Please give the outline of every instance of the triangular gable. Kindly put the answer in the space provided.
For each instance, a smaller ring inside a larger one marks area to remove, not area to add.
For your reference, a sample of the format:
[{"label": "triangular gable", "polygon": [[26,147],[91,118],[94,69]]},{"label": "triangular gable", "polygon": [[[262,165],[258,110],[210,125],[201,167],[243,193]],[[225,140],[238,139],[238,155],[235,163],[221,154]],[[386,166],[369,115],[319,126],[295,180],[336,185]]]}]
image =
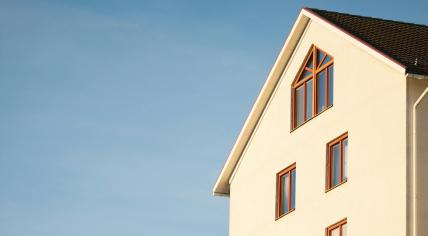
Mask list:
[{"label": "triangular gable", "polygon": [[[280,53],[277,58],[259,95],[237,139],[213,188],[213,194],[219,196],[229,196],[230,190],[230,179],[256,127],[272,94],[276,87],[280,78],[290,59],[302,35],[310,21],[314,21],[349,41],[354,45],[364,50],[373,56],[404,75],[406,72],[406,67],[402,64],[368,44],[356,36],[349,33],[328,20],[323,18],[319,15],[314,13],[311,9],[304,8],[301,11]],[[321,63],[325,60],[329,61],[331,57],[327,53],[323,52],[326,55],[319,55]],[[311,69],[310,56],[307,59],[307,67]],[[316,63],[318,67],[321,64]],[[303,78],[295,78],[298,80]]]}]

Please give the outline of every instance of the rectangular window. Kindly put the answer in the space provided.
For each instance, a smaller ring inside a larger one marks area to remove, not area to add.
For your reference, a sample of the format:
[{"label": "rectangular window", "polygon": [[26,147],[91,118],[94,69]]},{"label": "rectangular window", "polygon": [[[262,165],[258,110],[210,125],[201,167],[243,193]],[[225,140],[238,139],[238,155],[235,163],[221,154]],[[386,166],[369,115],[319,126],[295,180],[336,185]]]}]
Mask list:
[{"label": "rectangular window", "polygon": [[296,164],[294,163],[277,174],[277,178],[276,211],[276,219],[277,219],[290,212],[294,210],[296,201],[295,197],[296,187]]},{"label": "rectangular window", "polygon": [[326,235],[329,236],[346,236],[347,234],[347,219],[344,219],[330,226],[326,229]]},{"label": "rectangular window", "polygon": [[348,140],[348,135],[349,134],[345,133],[327,144],[327,167],[326,174],[327,172],[326,181],[326,189],[327,191],[347,181],[347,174]]}]

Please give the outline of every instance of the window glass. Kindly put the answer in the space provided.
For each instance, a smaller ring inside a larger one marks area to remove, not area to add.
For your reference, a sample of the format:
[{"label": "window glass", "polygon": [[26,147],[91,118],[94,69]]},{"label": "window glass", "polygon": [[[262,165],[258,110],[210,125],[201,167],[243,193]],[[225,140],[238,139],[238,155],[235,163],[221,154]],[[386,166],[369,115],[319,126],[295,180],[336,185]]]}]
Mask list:
[{"label": "window glass", "polygon": [[346,236],[347,234],[347,223],[346,219],[343,220],[327,228],[327,236]]},{"label": "window glass", "polygon": [[288,173],[281,177],[282,187],[282,206],[281,213],[285,213],[289,211],[288,205],[289,187],[289,175]]},{"label": "window glass", "polygon": [[326,84],[325,71],[321,72],[317,75],[317,113],[318,113],[325,110],[327,108],[326,103]]},{"label": "window glass", "polygon": [[290,195],[291,199],[291,209],[295,209],[295,200],[296,184],[296,171],[295,169],[291,171],[291,182],[292,180],[291,187],[291,197]]},{"label": "window glass", "polygon": [[306,67],[311,68],[313,68],[313,57],[311,56],[307,63]]},{"label": "window glass", "polygon": [[324,58],[324,54],[325,55],[322,51],[318,50],[318,54],[317,61],[316,63],[319,65],[320,65],[322,61],[320,61]]},{"label": "window glass", "polygon": [[312,73],[312,72],[305,69],[304,70],[302,74],[301,79],[303,79],[313,74]]},{"label": "window glass", "polygon": [[345,139],[343,142],[343,180],[346,180],[347,178],[347,158],[348,154],[347,156],[348,150],[348,139]]},{"label": "window glass", "polygon": [[296,98],[295,111],[296,127],[304,122],[304,86],[300,86],[296,91]]},{"label": "window glass", "polygon": [[332,180],[332,187],[333,187],[340,183],[340,144],[337,144],[332,147],[332,156],[331,154],[332,162],[332,168],[331,166],[332,174],[331,172]]},{"label": "window glass", "polygon": [[340,227],[337,228],[331,231],[330,236],[340,236]]},{"label": "window glass", "polygon": [[343,224],[345,225],[342,225],[342,236],[346,236],[347,234],[347,224]]},{"label": "window glass", "polygon": [[333,105],[333,88],[334,84],[333,79],[334,74],[333,71],[333,65],[332,65],[328,67],[328,106],[329,106]]},{"label": "window glass", "polygon": [[313,96],[312,98],[313,90],[313,80],[310,80],[306,82],[306,119],[308,119],[312,118],[313,114]]},{"label": "window glass", "polygon": [[331,57],[327,55],[326,57],[320,66],[321,67],[326,64],[330,61],[331,61]]}]

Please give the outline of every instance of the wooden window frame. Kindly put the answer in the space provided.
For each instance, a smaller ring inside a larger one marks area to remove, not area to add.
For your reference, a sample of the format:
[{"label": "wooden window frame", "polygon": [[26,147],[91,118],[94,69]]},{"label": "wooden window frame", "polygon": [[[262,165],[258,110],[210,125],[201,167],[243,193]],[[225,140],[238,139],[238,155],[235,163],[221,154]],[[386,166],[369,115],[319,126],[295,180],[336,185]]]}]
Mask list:
[{"label": "wooden window frame", "polygon": [[[292,106],[291,107],[291,131],[293,131],[318,115],[327,110],[333,106],[333,102],[329,105],[329,80],[330,76],[329,67],[334,65],[334,59],[331,55],[320,49],[314,45],[312,45],[310,50],[306,56],[305,60],[292,84],[291,99]],[[326,107],[323,111],[318,111],[317,108],[318,101],[317,100],[317,75],[322,73],[325,72],[325,97]],[[304,86],[303,97],[303,121],[301,124],[297,124],[296,113],[296,90],[302,86]],[[309,119],[307,116],[307,97],[306,93],[307,93],[306,85],[309,80],[312,80],[312,115]],[[318,64],[318,52],[322,52],[324,55],[319,64],[320,66],[328,56],[332,60],[317,68]],[[299,80],[305,71],[311,71],[312,74],[300,80]],[[312,57],[312,72],[306,65]]]},{"label": "wooden window frame", "polygon": [[331,232],[336,229],[339,228],[340,228],[339,232],[339,236],[342,236],[343,232],[343,226],[347,224],[347,218],[346,218],[326,228],[326,236],[331,236]]},{"label": "wooden window frame", "polygon": [[[347,182],[347,177],[345,180],[343,175],[344,171],[344,154],[343,149],[344,145],[343,144],[345,140],[348,140],[348,144],[349,146],[348,132],[345,132],[345,133],[334,139],[327,144],[326,166],[326,192],[327,192]],[[332,184],[333,180],[331,174],[333,166],[332,163],[332,147],[336,145],[339,144],[340,146],[340,156],[339,179],[339,183],[333,186]]]},{"label": "wooden window frame", "polygon": [[[292,182],[291,172],[294,170],[297,175],[296,168],[296,163],[294,163],[277,173],[276,178],[276,204],[275,219],[277,220],[282,217],[294,211],[295,209],[296,208],[291,209],[291,198],[293,186],[292,185],[293,180]],[[289,175],[289,181],[288,185],[289,191],[288,191],[290,195],[288,198],[288,203],[287,201],[288,208],[288,212],[281,212],[281,208],[283,203],[282,200],[282,192],[283,194],[282,188],[282,184],[281,177],[288,173]],[[294,194],[294,199],[296,196],[294,192]]]}]

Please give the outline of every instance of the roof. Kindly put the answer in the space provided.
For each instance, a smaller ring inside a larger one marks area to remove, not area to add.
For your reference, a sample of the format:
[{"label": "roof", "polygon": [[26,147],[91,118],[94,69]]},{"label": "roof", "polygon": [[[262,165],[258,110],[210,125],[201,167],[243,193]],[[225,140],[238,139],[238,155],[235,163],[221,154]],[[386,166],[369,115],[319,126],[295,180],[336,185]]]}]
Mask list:
[{"label": "roof", "polygon": [[336,25],[336,26],[358,38],[405,66],[407,73],[428,75],[428,26],[419,24],[408,23],[382,19],[348,14],[328,11],[310,8],[305,8],[314,13]]},{"label": "roof", "polygon": [[239,164],[242,155],[278,83],[295,49],[309,22],[314,21],[332,30],[351,42],[358,47],[377,58],[404,75],[409,74],[423,75],[428,79],[428,26],[394,21],[327,11],[309,8],[303,8],[298,17],[266,80],[238,137],[214,186],[213,191],[214,195],[229,196],[230,192],[230,182]]}]

